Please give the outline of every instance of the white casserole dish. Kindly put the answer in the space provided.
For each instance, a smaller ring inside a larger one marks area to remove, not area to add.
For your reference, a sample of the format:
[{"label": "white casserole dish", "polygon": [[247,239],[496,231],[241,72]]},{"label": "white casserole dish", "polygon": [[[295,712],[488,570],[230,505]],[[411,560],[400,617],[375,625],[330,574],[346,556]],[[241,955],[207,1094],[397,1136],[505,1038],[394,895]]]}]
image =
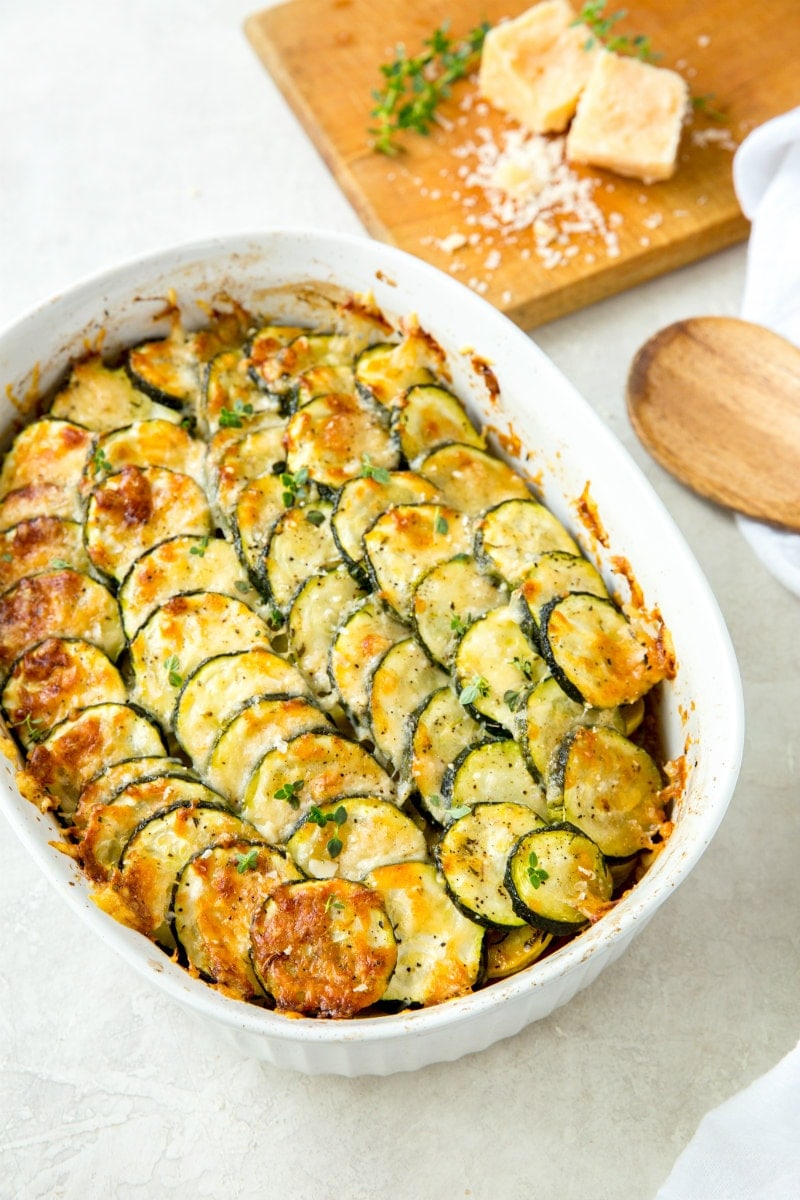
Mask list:
[{"label": "white casserole dish", "polygon": [[[69,904],[130,964],[175,998],[214,1022],[246,1053],[306,1073],[387,1074],[452,1059],[486,1047],[550,1013],[591,982],[623,950],[701,857],[721,820],[735,786],[743,743],[742,695],[736,662],[717,604],[679,532],[635,465],[582,399],[529,338],[473,292],[424,263],[372,240],[297,230],[218,238],[158,253],[84,283],[31,313],[0,336],[1,428],[9,434],[17,415],[10,398],[28,395],[38,368],[38,389],[45,392],[64,371],[69,357],[78,355],[103,332],[103,348],[109,352],[158,333],[166,295],[174,288],[188,323],[203,323],[203,311],[194,305],[224,291],[253,310],[296,319],[312,284],[370,293],[389,316],[414,314],[448,352],[457,390],[478,418],[517,435],[525,449],[517,463],[535,480],[544,500],[573,530],[624,600],[624,579],[613,575],[613,558],[629,562],[649,610],[657,607],[673,637],[677,661],[676,679],[664,685],[659,707],[666,758],[685,756],[685,789],[674,807],[675,834],[644,879],[601,921],[558,951],[515,976],[438,1007],[396,1015],[340,1021],[288,1018],[227,998],[187,974],[140,935],[112,921],[91,902],[87,882],[72,861],[51,846],[55,826],[17,793],[12,765],[0,757],[0,807],[26,847]],[[606,533],[604,549],[578,519],[577,500],[587,493]],[[500,402],[492,396],[474,354],[489,363],[499,386]]]}]

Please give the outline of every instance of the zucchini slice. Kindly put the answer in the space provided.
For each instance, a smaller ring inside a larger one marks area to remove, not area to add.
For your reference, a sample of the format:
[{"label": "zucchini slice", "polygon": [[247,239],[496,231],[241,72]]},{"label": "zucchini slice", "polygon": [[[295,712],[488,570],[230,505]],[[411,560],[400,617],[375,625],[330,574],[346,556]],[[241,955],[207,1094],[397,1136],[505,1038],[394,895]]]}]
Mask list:
[{"label": "zucchini slice", "polygon": [[241,650],[248,650],[259,644],[268,645],[268,631],[264,622],[241,601],[218,593],[200,592],[174,597],[152,613],[130,644],[130,659],[135,678],[134,697],[145,709],[156,717],[164,728],[168,728],[179,690],[195,669],[208,658]]},{"label": "zucchini slice", "polygon": [[339,1018],[350,1017],[378,1002],[386,990],[398,957],[392,926],[379,895],[365,885],[342,879],[304,881],[279,885],[253,919],[251,934],[252,961],[257,977],[266,991],[273,996],[278,1010]]},{"label": "zucchini slice", "polygon": [[501,726],[513,734],[516,730],[516,712],[524,698],[524,691],[532,683],[537,682],[548,671],[545,662],[532,647],[522,630],[514,608],[509,605],[491,610],[473,622],[460,639],[454,661],[455,681],[462,701],[477,715]]},{"label": "zucchini slice", "polygon": [[193,437],[182,426],[160,419],[140,421],[106,434],[98,440],[96,455],[105,457],[103,468],[113,473],[127,466],[145,467],[159,467],[189,476],[196,480],[202,480],[205,449],[203,443]]},{"label": "zucchini slice", "polygon": [[285,422],[281,420],[249,432],[230,444],[223,454],[215,471],[211,487],[212,498],[224,521],[229,521],[235,512],[238,501],[247,486],[262,476],[273,476],[281,471],[285,461]]},{"label": "zucchini slice", "polygon": [[432,349],[429,342],[422,337],[410,335],[398,343],[381,342],[368,348],[359,355],[355,364],[355,380],[361,393],[387,408],[391,408],[408,388],[421,384],[432,384],[435,380]]},{"label": "zucchini slice", "polygon": [[293,413],[320,396],[333,393],[355,394],[355,378],[352,366],[343,364],[336,365],[328,364],[320,364],[310,368],[298,377],[291,392],[290,408]]},{"label": "zucchini slice", "polygon": [[426,504],[398,505],[377,519],[362,538],[369,574],[375,588],[403,619],[410,619],[413,611],[414,590],[423,575],[434,566],[458,554],[470,552],[472,539],[468,521],[460,512],[444,505]]},{"label": "zucchini slice", "polygon": [[487,568],[496,571],[512,588],[520,583],[526,572],[541,554],[556,551],[579,556],[580,548],[559,520],[543,505],[533,498],[523,500],[515,499],[505,501],[486,512],[479,522],[476,534],[476,555]]},{"label": "zucchini slice", "polygon": [[488,945],[486,973],[487,980],[503,979],[526,968],[539,959],[553,940],[553,935],[530,925],[523,925],[509,931],[498,941]]},{"label": "zucchini slice", "polygon": [[80,485],[85,465],[93,452],[95,436],[88,430],[71,422],[50,418],[43,418],[26,426],[17,436],[4,458],[0,475],[0,498],[13,491],[32,485],[38,485],[45,481],[51,486],[75,489]]},{"label": "zucchini slice", "polygon": [[112,661],[117,659],[125,644],[125,640],[116,599],[104,586],[85,574],[70,570],[56,570],[23,579],[0,597],[0,675],[5,675],[21,655],[47,637],[82,639],[98,646]]},{"label": "zucchini slice", "polygon": [[6,591],[25,577],[54,569],[70,568],[82,572],[88,571],[91,566],[83,545],[83,530],[80,522],[49,516],[41,516],[22,522],[0,534],[0,592]]},{"label": "zucchini slice", "polygon": [[450,443],[457,443],[485,448],[486,442],[483,436],[474,426],[460,400],[445,388],[437,385],[426,384],[411,387],[398,402],[392,420],[392,429],[398,440],[405,459],[412,464],[435,448]]},{"label": "zucchini slice", "polygon": [[549,816],[544,792],[528,770],[519,744],[511,740],[488,740],[475,746],[471,746],[462,751],[446,771],[442,783],[442,797],[452,818],[456,814],[466,815],[467,811],[482,803],[512,802],[531,808],[542,820],[548,820]]},{"label": "zucchini slice", "polygon": [[263,554],[273,528],[286,509],[283,498],[285,489],[278,476],[270,474],[256,478],[242,490],[237,501],[232,520],[234,544],[241,561],[255,585],[263,590],[265,586],[263,571]]},{"label": "zucchini slice", "polygon": [[541,637],[543,653],[553,674],[567,694],[578,702],[601,708],[610,708],[636,701],[667,676],[669,668],[668,656],[662,643],[637,630],[611,601],[588,594],[574,592],[545,606],[542,614]]},{"label": "zucchini slice", "polygon": [[212,788],[238,807],[243,799],[243,794],[249,777],[265,753],[284,744],[302,732],[325,732],[334,728],[329,718],[315,705],[303,696],[270,695],[256,697],[246,703],[244,707],[227,722],[218,735],[203,770],[204,779]]},{"label": "zucchini slice", "polygon": [[530,491],[520,476],[504,462],[478,446],[461,443],[451,443],[437,448],[416,463],[417,469],[439,489],[447,504],[471,516],[477,516],[507,499],[530,499]]},{"label": "zucchini slice", "polygon": [[518,713],[518,725],[523,751],[532,771],[546,784],[550,776],[554,755],[566,735],[579,725],[609,725],[624,733],[628,733],[624,718],[618,708],[598,709],[577,703],[566,694],[554,677],[548,675],[529,691]]},{"label": "zucchini slice", "polygon": [[462,913],[452,902],[435,867],[431,863],[405,862],[376,867],[364,880],[379,893],[394,928],[398,952],[396,967],[382,999],[405,1006],[425,1006],[437,1004],[468,993],[481,979],[485,930]]},{"label": "zucchini slice", "polygon": [[471,919],[486,926],[504,928],[516,927],[530,921],[530,916],[517,914],[505,882],[506,868],[509,857],[520,839],[532,830],[543,828],[543,822],[530,807],[510,802],[478,804],[449,825],[435,848],[435,856],[453,901]]},{"label": "zucchini slice", "polygon": [[257,839],[256,832],[231,811],[221,806],[203,802],[179,804],[166,811],[161,810],[143,821],[128,839],[119,862],[120,875],[113,885],[129,908],[137,929],[170,951],[176,947],[170,927],[170,907],[176,880],[182,868],[191,857],[210,845],[235,839]]},{"label": "zucchini slice", "polygon": [[17,524],[38,517],[58,517],[66,520],[83,521],[83,506],[78,488],[45,482],[26,484],[9,492],[0,502],[0,530],[5,531]]},{"label": "zucchini slice", "polygon": [[268,390],[281,382],[281,365],[276,363],[276,359],[289,344],[302,336],[312,334],[311,330],[300,326],[271,324],[260,327],[243,348],[248,358],[250,375],[262,390]]},{"label": "zucchini slice", "polygon": [[163,754],[156,756],[145,755],[119,761],[104,767],[83,787],[73,817],[73,827],[79,831],[85,830],[94,808],[108,804],[131,783],[164,775],[198,781],[194,771],[178,759]]},{"label": "zucchini slice", "polygon": [[332,685],[328,670],[329,651],[338,626],[348,612],[366,593],[343,566],[328,569],[309,577],[296,594],[289,613],[287,629],[290,652],[301,672],[309,682],[318,701],[325,704],[329,702]]},{"label": "zucchini slice", "polygon": [[485,730],[469,715],[450,686],[446,686],[433,693],[413,717],[408,749],[408,759],[402,772],[417,789],[420,802],[427,815],[441,825],[448,819],[446,804],[442,796],[443,781],[446,769],[466,747],[485,739]]},{"label": "zucchini slice", "polygon": [[222,805],[222,798],[198,781],[186,778],[185,774],[171,772],[165,767],[157,774],[133,780],[121,788],[105,803],[97,804],[87,813],[79,848],[80,861],[90,878],[96,881],[106,880],[118,866],[128,841],[142,822],[177,805],[211,804],[217,806]]},{"label": "zucchini slice", "polygon": [[214,533],[211,513],[203,490],[191,477],[163,468],[126,467],[109,476],[96,487],[89,500],[85,530],[86,549],[95,567],[104,574],[118,581],[122,579],[138,557],[176,532],[203,537]]},{"label": "zucchini slice", "polygon": [[623,859],[653,845],[653,840],[665,818],[661,794],[663,784],[658,767],[645,749],[633,743],[617,730],[609,727],[581,726],[568,733],[559,748],[548,794],[551,817],[569,822],[597,843],[604,855]]},{"label": "zucchini slice", "polygon": [[613,883],[602,853],[596,844],[578,829],[566,823],[532,830],[521,837],[508,860],[505,882],[516,912],[526,921],[552,934],[569,936],[597,919],[610,907]]},{"label": "zucchini slice", "polygon": [[411,861],[424,861],[427,857],[427,845],[425,835],[412,819],[387,800],[374,797],[348,797],[312,808],[304,821],[287,842],[287,848],[297,866],[308,876],[316,878],[344,878],[356,881],[362,879],[371,871],[384,864]]},{"label": "zucchini slice", "polygon": [[252,361],[241,347],[221,351],[209,361],[203,373],[200,415],[206,430],[212,435],[221,428],[243,428],[254,414],[265,412],[278,412],[280,407],[279,399],[260,388],[251,373]]},{"label": "zucchini slice", "polygon": [[384,770],[363,746],[341,734],[307,732],[294,737],[284,746],[279,746],[265,754],[249,779],[242,804],[242,815],[254,825],[263,836],[273,843],[284,843],[312,807],[349,795],[364,794],[395,800],[394,785]]},{"label": "zucchini slice", "polygon": [[176,595],[191,592],[212,591],[240,599],[251,608],[258,610],[261,599],[248,578],[232,545],[223,539],[192,535],[179,535],[158,544],[135,561],[122,582],[118,595],[123,624],[127,637],[132,638],[154,610]]},{"label": "zucchini slice", "polygon": [[433,692],[447,685],[448,677],[439,667],[432,663],[418,641],[411,636],[392,645],[383,655],[372,675],[369,685],[369,719],[375,748],[382,760],[398,772],[406,759],[413,715]]},{"label": "zucchini slice", "polygon": [[50,416],[75,423],[98,433],[104,433],[127,426],[134,422],[160,419],[178,423],[181,416],[172,409],[158,403],[135,387],[124,368],[111,368],[104,364],[99,355],[91,355],[73,365],[67,383],[56,395],[50,410]]},{"label": "zucchini slice", "polygon": [[415,589],[413,601],[413,621],[416,633],[433,659],[448,668],[452,665],[459,639],[472,622],[490,610],[502,605],[507,599],[507,591],[500,580],[481,571],[472,557],[466,554],[460,554],[433,567],[421,578]]},{"label": "zucchini slice", "polygon": [[200,400],[203,353],[204,348],[206,358],[213,353],[213,335],[207,331],[196,334],[185,330],[176,320],[167,338],[143,343],[128,350],[126,368],[134,385],[160,403],[174,409],[198,409]]},{"label": "zucchini slice", "polygon": [[147,717],[132,706],[124,703],[101,703],[86,708],[55,726],[44,740],[31,749],[26,768],[37,784],[53,798],[62,819],[68,820],[74,811],[82,789],[103,767],[122,760],[144,755],[155,756],[165,754],[165,749],[159,730]]},{"label": "zucchini slice", "polygon": [[332,506],[329,502],[320,500],[306,505],[289,507],[273,525],[263,557],[263,577],[267,593],[274,606],[283,614],[288,613],[295,595],[310,574],[336,566],[342,561],[333,536],[331,526]]},{"label": "zucchini slice", "polygon": [[602,598],[608,598],[607,588],[598,570],[588,559],[562,551],[550,551],[541,555],[533,566],[526,571],[517,594],[522,608],[524,625],[530,636],[538,641],[542,610],[548,603],[574,592],[582,592]]},{"label": "zucchini slice", "polygon": [[39,742],[58,724],[76,710],[107,702],[121,704],[127,700],[126,687],[118,670],[98,647],[82,640],[48,638],[27,652],[15,663],[2,694],[2,706],[8,722],[26,749]]},{"label": "zucchini slice", "polygon": [[350,393],[333,393],[314,398],[290,418],[286,431],[287,471],[294,475],[304,470],[312,480],[323,486],[337,488],[360,473],[365,461],[378,468],[391,470],[399,465],[399,454],[380,414],[373,405]]},{"label": "zucchini slice", "polygon": [[408,630],[379,600],[370,596],[345,617],[338,629],[331,645],[329,659],[329,674],[343,707],[356,727],[367,726],[370,702],[370,678],[378,662],[390,647],[408,636]]},{"label": "zucchini slice", "polygon": [[264,995],[250,961],[250,929],[254,914],[279,884],[302,878],[284,850],[261,841],[240,839],[227,845],[214,845],[201,850],[184,865],[178,876],[172,902],[174,939],[190,966],[208,980],[221,985],[225,992],[247,1002]]},{"label": "zucchini slice", "polygon": [[306,682],[295,667],[263,645],[252,649],[214,656],[203,661],[187,679],[178,696],[172,723],[178,742],[200,770],[204,767],[218,734],[247,702],[259,696],[280,694],[298,696],[307,695]]},{"label": "zucchini slice", "polygon": [[408,471],[380,472],[377,479],[370,464],[365,464],[362,470],[366,473],[347,481],[339,491],[332,520],[334,536],[346,563],[357,571],[362,567],[364,553],[362,537],[378,517],[394,506],[435,502],[440,498],[434,486],[418,474]]},{"label": "zucchini slice", "polygon": [[275,330],[282,327],[269,326],[253,339],[249,351],[254,376],[260,384],[278,395],[287,395],[304,373],[321,366],[350,367],[355,356],[364,347],[365,339],[360,335],[329,333],[316,333],[306,330],[300,330],[295,338],[276,347]]}]

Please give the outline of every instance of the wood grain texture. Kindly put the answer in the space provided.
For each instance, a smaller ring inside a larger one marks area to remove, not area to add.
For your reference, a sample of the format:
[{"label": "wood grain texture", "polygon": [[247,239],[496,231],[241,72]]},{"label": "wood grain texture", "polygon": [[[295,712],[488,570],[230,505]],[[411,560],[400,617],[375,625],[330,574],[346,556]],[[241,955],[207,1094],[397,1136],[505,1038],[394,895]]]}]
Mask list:
[{"label": "wood grain texture", "polygon": [[632,425],[642,442],[659,463],[698,493],[747,515],[800,531],[800,350],[771,331],[734,318],[708,317],[685,320],[667,327],[645,343],[633,361],[628,381],[627,402]]},{"label": "wood grain texture", "polygon": [[[646,186],[599,170],[575,168],[577,174],[596,181],[595,200],[619,236],[619,255],[612,257],[596,234],[573,237],[575,256],[549,270],[536,252],[532,231],[524,230],[512,241],[498,233],[450,254],[439,244],[453,233],[473,234],[488,205],[483,190],[463,187],[454,153],[485,126],[496,135],[514,125],[496,113],[463,108],[477,93],[474,81],[459,82],[441,113],[451,127],[438,129],[428,138],[408,137],[407,152],[391,160],[370,150],[368,134],[373,89],[381,86],[379,65],[391,58],[398,42],[415,54],[435,26],[447,20],[455,37],[482,21],[517,15],[530,6],[523,0],[431,0],[375,5],[371,0],[294,0],[253,15],[245,24],[248,37],[371,234],[430,261],[473,286],[524,328],[530,328],[745,239],[749,229],[735,199],[731,176],[732,151],[715,142],[722,131],[737,144],[755,126],[800,102],[800,20],[796,0],[767,0],[745,6],[738,0],[642,0],[631,5],[620,30],[648,34],[664,65],[682,70],[695,96],[714,95],[713,104],[727,114],[723,125],[697,113],[683,135],[679,170],[671,181]],[[700,144],[707,129],[711,140]]]}]

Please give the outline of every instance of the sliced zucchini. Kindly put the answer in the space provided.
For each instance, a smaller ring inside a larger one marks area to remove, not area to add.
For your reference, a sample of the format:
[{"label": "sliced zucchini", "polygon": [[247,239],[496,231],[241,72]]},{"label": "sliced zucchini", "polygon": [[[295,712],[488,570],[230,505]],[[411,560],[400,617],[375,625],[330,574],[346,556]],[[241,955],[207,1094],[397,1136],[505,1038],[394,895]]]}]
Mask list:
[{"label": "sliced zucchini", "polygon": [[113,763],[102,768],[82,789],[73,817],[73,827],[80,832],[85,828],[94,808],[108,804],[129,784],[163,775],[180,778],[198,780],[194,772],[179,759],[163,754],[156,756],[139,756]]},{"label": "sliced zucchini", "polygon": [[466,815],[467,811],[482,803],[512,802],[526,806],[544,820],[549,819],[545,793],[528,770],[518,742],[510,740],[487,740],[462,751],[446,771],[442,783],[442,797],[452,818],[456,813]]},{"label": "sliced zucchini", "polygon": [[[202,352],[197,335],[184,329],[177,320],[167,338],[143,343],[129,350],[126,362],[127,371],[134,385],[159,402],[173,409],[198,408],[201,394]],[[209,347],[208,353],[214,353]]]},{"label": "sliced zucchini", "polygon": [[453,901],[470,919],[487,926],[504,928],[520,926],[531,919],[516,912],[505,883],[507,861],[519,840],[532,830],[542,828],[544,823],[530,807],[510,802],[478,804],[449,825],[435,848],[435,856]]},{"label": "sliced zucchini", "polygon": [[461,700],[481,717],[500,725],[513,734],[516,729],[516,711],[524,700],[525,689],[540,679],[548,671],[545,662],[532,647],[522,630],[514,607],[507,605],[489,611],[470,625],[459,641],[454,660],[454,676]]},{"label": "sliced zucchini", "polygon": [[522,747],[529,765],[539,779],[546,783],[550,774],[553,756],[565,736],[579,725],[609,725],[627,734],[625,720],[618,708],[599,709],[580,704],[568,697],[554,677],[548,675],[529,691],[517,715]]},{"label": "sliced zucchini", "polygon": [[386,990],[398,957],[392,926],[378,894],[362,884],[341,879],[303,881],[279,885],[253,919],[251,934],[252,963],[260,983],[274,999],[278,1010],[337,1018],[351,1017],[377,1002]]},{"label": "sliced zucchini", "polygon": [[302,374],[321,366],[350,366],[356,354],[363,348],[364,340],[360,335],[328,333],[316,333],[306,330],[300,330],[295,337],[286,343],[276,346],[275,326],[270,326],[267,330],[257,334],[250,345],[249,352],[254,376],[262,386],[279,395],[287,395]]},{"label": "sliced zucchini", "polygon": [[551,551],[541,555],[533,566],[527,570],[521,584],[518,594],[524,618],[523,622],[530,635],[538,640],[542,609],[550,602],[574,592],[583,592],[603,598],[608,598],[607,588],[599,572],[588,559],[561,551]]},{"label": "sliced zucchini", "polygon": [[400,461],[398,451],[380,415],[373,405],[350,393],[333,393],[316,397],[295,413],[288,422],[286,436],[288,473],[295,475],[304,470],[315,483],[331,488],[338,488],[349,479],[359,476],[365,461],[380,469],[395,469]]},{"label": "sliced zucchini", "polygon": [[[278,396],[277,388],[282,384],[282,365],[276,361],[285,347],[298,338],[311,333],[310,329],[299,326],[268,324],[259,329],[244,347],[249,363],[249,372],[256,383],[264,390],[275,389],[274,395]],[[287,390],[286,386],[282,386],[283,391]]]},{"label": "sliced zucchini", "polygon": [[609,727],[580,726],[567,734],[558,750],[548,794],[551,816],[557,820],[568,821],[597,843],[604,855],[622,859],[650,846],[665,817],[661,796],[662,780],[658,767],[645,749],[633,743],[617,730]]},{"label": "sliced zucchini", "polygon": [[25,577],[53,569],[70,568],[76,571],[88,571],[91,565],[83,547],[83,528],[79,522],[50,516],[42,516],[21,522],[0,534],[0,592],[4,592]]},{"label": "sliced zucchini", "polygon": [[434,486],[418,474],[409,471],[379,472],[376,478],[370,463],[361,468],[365,473],[346,482],[338,493],[332,522],[334,535],[343,557],[349,566],[357,569],[362,566],[364,553],[362,537],[379,516],[393,506],[437,502],[439,496]]},{"label": "sliced zucchini", "polygon": [[285,490],[279,476],[270,474],[256,478],[242,490],[237,501],[232,521],[234,544],[241,561],[246,568],[252,581],[263,590],[265,586],[263,571],[263,554],[273,528],[286,509],[283,498]]},{"label": "sliced zucchini", "polygon": [[512,588],[520,583],[528,570],[541,554],[556,551],[579,556],[580,548],[558,519],[543,505],[532,498],[507,500],[487,511],[480,520],[476,533],[476,554],[484,566],[497,572]]},{"label": "sliced zucchini", "polygon": [[387,800],[374,797],[348,797],[312,808],[303,822],[287,842],[287,849],[296,864],[305,874],[314,878],[337,877],[360,881],[371,871],[384,864],[411,861],[424,861],[427,857],[427,845],[425,835],[412,819]]},{"label": "sliced zucchini", "polygon": [[121,704],[127,700],[126,687],[117,669],[97,646],[81,640],[48,638],[28,651],[15,663],[2,694],[2,706],[9,724],[26,748],[42,740],[54,726],[78,709],[108,702]]},{"label": "sliced zucchini", "polygon": [[178,696],[173,717],[173,728],[179,743],[200,770],[204,767],[216,739],[223,728],[248,701],[258,696],[280,694],[301,696],[307,693],[305,681],[296,668],[263,645],[252,649],[219,655],[205,659],[186,680]]},{"label": "sliced zucchini", "polygon": [[319,396],[332,393],[344,393],[353,394],[355,390],[355,378],[352,366],[348,364],[320,364],[310,368],[298,377],[291,392],[290,409],[294,412]]},{"label": "sliced zucchini", "polygon": [[516,912],[527,922],[552,934],[561,935],[573,934],[605,913],[609,909],[613,887],[612,880],[601,851],[595,843],[573,826],[563,823],[533,830],[521,837],[508,860],[505,882]]},{"label": "sliced zucchini", "polygon": [[396,967],[382,1000],[407,1006],[430,1006],[466,994],[480,981],[483,963],[484,928],[465,916],[452,902],[435,867],[425,862],[404,862],[377,867],[364,880],[379,893],[394,928],[398,952]]},{"label": "sliced zucchini", "polygon": [[394,800],[394,789],[391,779],[364,747],[341,734],[307,732],[292,738],[286,746],[277,747],[265,754],[249,779],[242,804],[242,815],[254,825],[268,841],[284,843],[312,807],[347,795],[364,794]]},{"label": "sliced zucchini", "polygon": [[105,587],[85,574],[67,569],[51,571],[25,578],[0,597],[0,675],[5,675],[21,655],[47,637],[82,639],[98,646],[112,661],[117,659],[125,644],[117,601]]},{"label": "sliced zucchini", "polygon": [[409,335],[398,343],[381,342],[361,352],[355,363],[355,378],[360,392],[387,408],[392,407],[407,389],[419,384],[431,384],[435,382],[435,373],[431,368],[433,360],[430,343],[424,337]]},{"label": "sliced zucchini", "polygon": [[447,443],[457,443],[484,448],[486,444],[485,438],[474,426],[462,404],[453,394],[440,386],[427,384],[411,387],[397,403],[397,407],[393,415],[392,428],[406,460],[413,464],[434,449]]},{"label": "sliced zucchini", "polygon": [[241,710],[229,720],[219,732],[203,770],[203,776],[208,784],[237,807],[241,804],[246,784],[252,772],[264,754],[276,747],[287,744],[293,737],[305,732],[325,732],[334,728],[329,718],[315,705],[303,696],[258,696],[248,701]]},{"label": "sliced zucchini", "polygon": [[190,966],[208,980],[220,985],[226,992],[246,1001],[264,996],[250,961],[250,929],[254,914],[279,884],[302,878],[284,850],[264,842],[241,839],[228,844],[206,847],[190,858],[179,873],[172,902],[174,938]]},{"label": "sliced zucchini", "polygon": [[93,451],[94,437],[90,431],[74,423],[50,418],[44,418],[28,425],[18,434],[4,458],[0,475],[0,497],[6,497],[10,492],[46,481],[50,486],[77,489],[81,481],[84,468]]},{"label": "sliced zucchini", "polygon": [[472,557],[466,554],[460,554],[431,568],[420,580],[415,589],[413,601],[413,621],[416,633],[434,660],[449,668],[452,664],[459,638],[473,621],[507,601],[507,591],[500,580],[481,571]]},{"label": "sliced zucchini", "polygon": [[85,530],[86,550],[96,568],[117,581],[121,581],[138,557],[176,532],[203,537],[213,534],[213,524],[207,500],[202,488],[189,476],[162,468],[127,467],[109,476],[96,487],[89,500]]},{"label": "sliced zucchini", "polygon": [[83,521],[83,503],[76,487],[44,482],[38,482],[25,485],[9,492],[0,502],[0,530],[4,531],[21,522],[37,517],[58,517],[66,520]]},{"label": "sliced zucchini", "polygon": [[257,839],[257,833],[237,816],[221,806],[200,802],[187,804],[181,803],[166,811],[161,810],[143,821],[128,839],[119,862],[120,876],[115,886],[129,907],[136,922],[135,927],[170,951],[176,947],[170,927],[171,900],[177,878],[182,868],[191,857],[208,846],[234,839]]},{"label": "sliced zucchini", "polygon": [[488,980],[502,979],[519,972],[538,960],[553,940],[553,935],[529,925],[523,925],[509,931],[500,940],[488,945],[486,976]]},{"label": "sliced zucchini", "polygon": [[321,703],[328,702],[332,686],[328,670],[328,658],[335,631],[352,606],[365,597],[363,590],[344,567],[334,567],[309,577],[296,594],[289,613],[287,630],[291,654]]},{"label": "sliced zucchini", "polygon": [[177,594],[204,591],[216,592],[240,599],[251,608],[258,609],[261,599],[246,574],[232,545],[221,538],[192,535],[179,535],[158,544],[135,561],[122,582],[119,592],[120,609],[126,634],[131,639],[154,610]]},{"label": "sliced zucchini", "polygon": [[543,653],[553,674],[569,696],[579,702],[602,708],[609,708],[635,702],[668,675],[669,661],[664,645],[643,632],[639,633],[612,601],[576,592],[546,605],[542,613],[541,637]]},{"label": "sliced zucchini", "polygon": [[264,412],[278,412],[280,407],[279,400],[259,387],[251,373],[252,361],[241,347],[222,351],[211,359],[203,372],[201,414],[206,430],[212,435],[221,428],[245,428],[253,414]]},{"label": "sliced zucchini", "polygon": [[177,805],[211,804],[217,806],[222,805],[222,798],[198,781],[189,779],[182,773],[175,774],[164,767],[160,773],[145,778],[135,779],[119,789],[106,803],[96,804],[86,816],[82,837],[79,846],[80,861],[90,878],[97,881],[108,879],[112,871],[118,867],[128,841],[142,822]]},{"label": "sliced zucchini", "polygon": [[56,395],[50,410],[51,417],[73,422],[99,433],[104,433],[127,426],[134,422],[155,419],[179,422],[181,416],[172,409],[158,403],[134,386],[124,368],[109,368],[96,353],[73,365],[67,382]]},{"label": "sliced zucchini", "polygon": [[102,703],[85,708],[55,726],[42,742],[33,746],[28,757],[27,769],[40,787],[53,797],[62,819],[68,820],[74,811],[82,788],[106,765],[141,755],[158,756],[166,752],[158,728],[143,714],[126,703]]},{"label": "sliced zucchini", "polygon": [[467,519],[459,512],[444,505],[426,504],[398,505],[377,519],[362,537],[368,572],[375,588],[403,619],[410,619],[413,609],[414,589],[424,574],[437,564],[471,549],[471,534]]},{"label": "sliced zucchini", "polygon": [[444,671],[432,663],[418,641],[411,636],[392,645],[383,655],[372,675],[369,685],[369,719],[373,742],[380,757],[393,769],[399,771],[406,759],[413,715],[434,691],[446,686],[448,678]]},{"label": "sliced zucchini", "polygon": [[377,598],[370,596],[346,616],[339,627],[331,644],[329,659],[329,674],[343,707],[356,727],[367,728],[370,700],[370,681],[373,670],[389,647],[407,637],[409,631]]},{"label": "sliced zucchini", "polygon": [[192,436],[182,426],[160,419],[140,421],[106,434],[98,440],[96,455],[105,457],[104,469],[114,472],[127,466],[148,467],[160,467],[189,476],[196,480],[202,480],[205,448],[202,442]]},{"label": "sliced zucchini", "polygon": [[272,476],[281,472],[285,459],[285,422],[280,421],[249,432],[230,444],[221,457],[212,482],[212,493],[216,507],[224,521],[229,521],[235,513],[238,501],[247,486],[262,476]]},{"label": "sliced zucchini", "polygon": [[268,644],[268,631],[264,622],[241,601],[218,593],[201,592],[173,597],[152,613],[130,644],[130,659],[135,678],[134,697],[145,709],[156,717],[164,728],[168,728],[179,690],[195,669],[208,658]]},{"label": "sliced zucchini", "polygon": [[437,487],[448,504],[473,517],[508,499],[530,499],[530,491],[520,476],[504,462],[477,446],[461,443],[450,443],[432,451],[416,464],[418,470]]},{"label": "sliced zucchini", "polygon": [[466,747],[485,738],[485,732],[460,703],[454,691],[448,686],[438,690],[424,703],[413,718],[407,760],[402,771],[418,791],[421,804],[427,814],[442,825],[448,818],[447,807],[442,795],[443,780],[446,769]]},{"label": "sliced zucchini", "polygon": [[331,530],[332,505],[326,501],[319,500],[302,506],[292,505],[273,525],[263,557],[263,578],[270,601],[283,614],[287,613],[297,592],[309,575],[339,565],[341,558]]}]

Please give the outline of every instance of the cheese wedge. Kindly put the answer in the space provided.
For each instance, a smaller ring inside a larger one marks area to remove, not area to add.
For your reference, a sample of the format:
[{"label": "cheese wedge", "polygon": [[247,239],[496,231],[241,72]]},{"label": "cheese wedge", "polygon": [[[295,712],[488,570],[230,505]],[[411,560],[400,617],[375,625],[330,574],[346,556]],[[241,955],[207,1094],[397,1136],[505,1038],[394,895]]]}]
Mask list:
[{"label": "cheese wedge", "polygon": [[489,103],[512,116],[533,134],[564,131],[575,112],[578,100],[600,51],[587,27],[576,23],[576,14],[567,0],[543,0],[517,18],[503,22],[489,31],[484,42],[478,81],[480,92]]},{"label": "cheese wedge", "polygon": [[674,173],[683,122],[689,108],[689,90],[686,81],[674,71],[656,67],[632,58],[603,51],[595,60],[566,141],[567,160],[600,167],[648,182],[667,179]]}]

